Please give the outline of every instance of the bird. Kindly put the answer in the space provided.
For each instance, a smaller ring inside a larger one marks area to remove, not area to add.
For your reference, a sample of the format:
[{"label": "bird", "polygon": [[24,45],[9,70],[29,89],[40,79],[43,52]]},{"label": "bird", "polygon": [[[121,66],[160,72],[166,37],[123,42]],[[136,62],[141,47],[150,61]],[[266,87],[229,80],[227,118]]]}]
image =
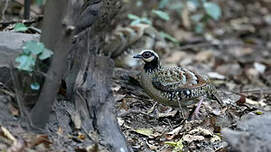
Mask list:
[{"label": "bird", "polygon": [[151,50],[143,50],[138,54],[134,55],[133,58],[141,59],[145,62],[144,67],[139,75],[139,80],[140,84],[147,94],[159,103],[169,106],[174,107],[180,107],[182,117],[185,117],[185,110],[187,106],[191,105],[196,103],[197,99],[201,98],[194,113],[197,117],[201,103],[206,97],[208,98],[217,100],[220,105],[224,104],[218,95],[216,87],[212,84],[210,80],[206,75],[197,73],[196,71],[190,70],[184,67],[174,66],[165,66],[161,65],[160,60],[158,55],[155,51]]}]

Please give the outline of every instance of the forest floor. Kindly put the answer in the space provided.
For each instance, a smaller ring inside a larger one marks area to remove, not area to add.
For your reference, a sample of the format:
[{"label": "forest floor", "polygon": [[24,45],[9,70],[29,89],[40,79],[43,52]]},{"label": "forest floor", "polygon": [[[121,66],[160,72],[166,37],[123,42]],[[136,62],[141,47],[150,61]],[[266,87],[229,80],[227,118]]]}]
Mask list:
[{"label": "forest floor", "polygon": [[[162,105],[149,98],[139,86],[135,76],[141,68],[141,64],[126,69],[123,65],[115,68],[112,88],[116,102],[116,115],[121,129],[134,151],[160,151],[164,152],[175,151],[231,151],[230,143],[222,132],[227,128],[235,130],[241,127],[239,123],[255,117],[261,117],[271,111],[271,15],[271,3],[267,1],[224,0],[216,1],[222,9],[222,16],[218,21],[210,20],[203,23],[205,27],[199,34],[194,31],[198,24],[192,22],[183,15],[174,10],[165,9],[171,18],[167,22],[151,15],[147,16],[155,30],[169,34],[174,38],[166,36],[162,37],[162,45],[158,46],[162,64],[183,66],[208,75],[217,88],[226,107],[220,107],[215,100],[205,99],[201,108],[198,119],[185,121],[180,117],[178,109]],[[67,135],[59,127],[54,130],[59,136],[38,135],[27,132],[21,127],[17,125],[19,115],[19,111],[10,103],[14,96],[14,92],[0,85],[1,90],[0,101],[0,117],[1,121],[0,140],[0,149],[17,148],[23,145],[27,145],[29,151],[67,151],[71,150],[84,151],[82,147],[89,146],[81,134]],[[151,14],[151,9],[156,9],[160,1],[154,1],[150,3],[144,3],[144,1],[134,1],[124,0],[124,6],[114,24],[118,26],[133,28],[130,24],[130,20],[126,18],[128,14],[141,16],[142,12]],[[127,44],[127,48],[142,48],[149,46],[154,49],[158,48],[153,42],[144,40],[142,43]],[[161,39],[161,35],[157,36],[157,31],[151,38],[156,42]],[[0,30],[5,31],[9,30],[8,26],[0,25]],[[14,135],[16,135],[17,145],[12,144]],[[70,145],[67,149],[58,144]],[[137,38],[139,41],[144,38],[144,34]],[[128,52],[120,57],[131,56]],[[189,109],[193,111],[196,105],[192,105]],[[106,35],[114,35],[114,31]],[[66,140],[55,142],[63,139],[65,135]],[[151,35],[148,31],[144,33]],[[191,26],[184,25],[184,22]],[[62,100],[57,102],[61,104]]]}]

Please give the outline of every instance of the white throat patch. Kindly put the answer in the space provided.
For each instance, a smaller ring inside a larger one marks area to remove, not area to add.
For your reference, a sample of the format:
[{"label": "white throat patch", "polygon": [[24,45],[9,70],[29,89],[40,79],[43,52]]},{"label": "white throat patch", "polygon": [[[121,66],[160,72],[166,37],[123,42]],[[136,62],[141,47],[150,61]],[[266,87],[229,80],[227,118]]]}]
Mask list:
[{"label": "white throat patch", "polygon": [[154,58],[154,56],[152,56],[146,59],[144,58],[142,59],[146,62],[151,62]]}]

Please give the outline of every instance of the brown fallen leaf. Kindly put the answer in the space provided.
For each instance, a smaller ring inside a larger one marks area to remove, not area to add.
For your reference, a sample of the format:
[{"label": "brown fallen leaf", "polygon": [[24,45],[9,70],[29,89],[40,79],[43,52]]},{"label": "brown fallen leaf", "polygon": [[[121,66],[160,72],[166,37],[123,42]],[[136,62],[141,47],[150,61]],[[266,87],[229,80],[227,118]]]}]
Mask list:
[{"label": "brown fallen leaf", "polygon": [[136,133],[150,137],[153,133],[153,130],[149,128],[142,128],[134,130]]},{"label": "brown fallen leaf", "polygon": [[12,105],[13,104],[8,104],[9,111],[10,111],[13,116],[19,116],[19,110]]},{"label": "brown fallen leaf", "polygon": [[9,131],[9,130],[2,126],[1,127],[2,132],[3,130],[4,137],[5,135],[8,139],[13,141],[14,144],[17,140]]},{"label": "brown fallen leaf", "polygon": [[174,117],[176,115],[178,111],[176,110],[171,110],[173,111],[168,111],[162,112],[162,113],[158,111],[158,118],[172,117]]},{"label": "brown fallen leaf", "polygon": [[26,146],[25,141],[22,139],[18,139],[17,141],[16,139],[16,143],[15,141],[12,146],[9,148],[8,148],[7,152],[24,152],[24,150]]},{"label": "brown fallen leaf", "polygon": [[203,141],[204,139],[204,137],[199,135],[185,135],[182,137],[183,141],[184,141],[188,143],[190,143],[194,141]]},{"label": "brown fallen leaf", "polygon": [[154,132],[153,129],[149,128],[141,128],[133,130],[135,132],[142,135],[146,136],[151,139],[155,138],[156,137],[161,136],[161,134],[157,132]]},{"label": "brown fallen leaf", "polygon": [[253,99],[246,98],[246,103],[253,105],[260,106],[258,107],[263,107],[267,105],[267,104],[262,101],[264,100],[257,101],[251,100]]},{"label": "brown fallen leaf", "polygon": [[51,143],[52,144],[53,143],[49,140],[48,135],[42,134],[38,135],[35,136],[37,137],[33,137],[35,138],[30,141],[32,142],[30,142],[28,147],[31,148],[35,147],[41,144],[43,144],[48,147]]},{"label": "brown fallen leaf", "polygon": [[196,55],[195,60],[199,62],[205,62],[210,60],[214,55],[213,51],[209,50],[205,51],[201,51]]},{"label": "brown fallen leaf", "polygon": [[180,60],[185,58],[187,54],[185,52],[179,51],[175,51],[173,52],[172,52],[170,56],[165,59],[165,62],[168,63],[176,63],[180,61]]},{"label": "brown fallen leaf", "polygon": [[246,96],[242,94],[240,94],[240,99],[235,103],[240,106],[245,104],[243,103],[246,103]]},{"label": "brown fallen leaf", "polygon": [[84,140],[85,140],[86,136],[80,132],[79,132],[77,137],[79,138],[77,139]]},{"label": "brown fallen leaf", "polygon": [[180,126],[171,131],[165,134],[165,138],[168,140],[172,140],[175,136],[179,134],[179,133],[183,128],[183,126]]},{"label": "brown fallen leaf", "polygon": [[216,72],[209,72],[206,74],[210,77],[208,78],[215,79],[224,80],[226,77],[223,75]]}]

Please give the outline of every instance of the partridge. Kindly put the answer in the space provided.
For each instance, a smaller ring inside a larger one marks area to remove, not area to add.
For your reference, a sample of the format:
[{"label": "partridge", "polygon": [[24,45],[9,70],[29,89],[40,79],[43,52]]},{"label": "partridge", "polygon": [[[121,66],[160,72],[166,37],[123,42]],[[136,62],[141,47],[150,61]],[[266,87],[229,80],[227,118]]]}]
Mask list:
[{"label": "partridge", "polygon": [[145,62],[144,66],[144,70],[140,73],[140,83],[148,95],[150,96],[159,103],[170,106],[176,107],[180,107],[181,112],[184,117],[184,114],[182,110],[186,108],[187,106],[195,103],[195,99],[200,98],[201,99],[195,111],[196,115],[203,100],[205,96],[212,99],[216,99],[221,105],[223,103],[218,96],[216,88],[212,84],[208,77],[191,70],[189,70],[183,67],[172,66],[166,67],[168,66],[162,66],[160,63],[158,54],[152,50],[143,50],[138,54],[133,57],[138,58],[143,60]]}]

